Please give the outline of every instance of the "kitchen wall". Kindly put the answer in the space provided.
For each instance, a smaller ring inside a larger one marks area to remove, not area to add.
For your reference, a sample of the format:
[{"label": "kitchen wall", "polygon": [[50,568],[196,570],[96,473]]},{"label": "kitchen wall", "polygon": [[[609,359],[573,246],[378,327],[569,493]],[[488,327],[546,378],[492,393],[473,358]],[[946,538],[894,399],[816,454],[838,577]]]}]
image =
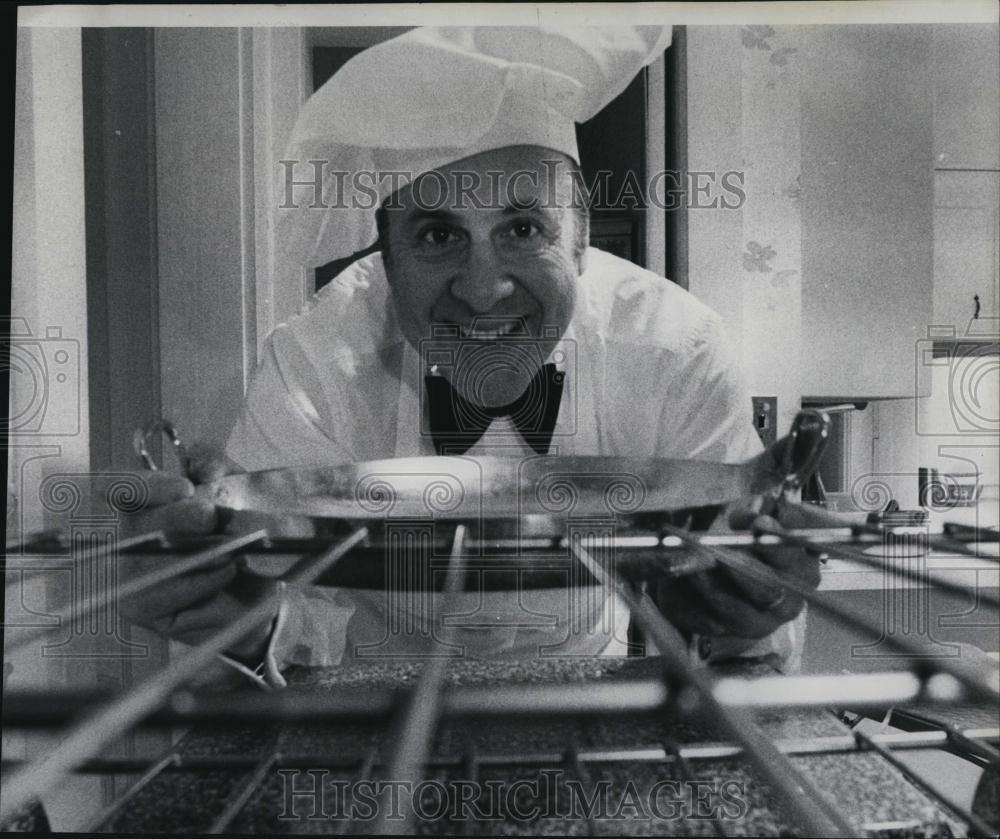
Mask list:
[{"label": "kitchen wall", "polygon": [[304,33],[298,28],[228,28],[155,30],[156,171],[161,377],[163,416],[177,418],[187,438],[221,448],[226,442],[265,339],[273,327],[296,313],[312,291],[304,270],[277,257],[274,216],[280,199],[277,165],[301,102],[308,96]]},{"label": "kitchen wall", "polygon": [[996,418],[1000,416],[1000,357],[973,354],[958,347],[952,356],[942,356],[932,368],[930,396],[911,400],[890,400],[870,403],[865,410],[852,413],[850,423],[850,449],[853,504],[869,510],[891,495],[905,510],[919,507],[917,467],[937,468],[942,476],[966,474],[962,481],[982,485],[981,503],[975,508],[955,508],[932,512],[932,520],[946,520],[986,526],[998,525],[998,488],[1000,484],[1000,444],[996,431]]},{"label": "kitchen wall", "polygon": [[798,58],[801,36],[800,27],[689,27],[688,32],[688,171],[715,173],[716,183],[724,171],[744,172],[747,201],[741,209],[691,208],[688,213],[689,243],[689,289],[722,315],[741,354],[753,394],[778,396],[778,430],[788,429],[804,392],[798,361],[804,349],[801,331],[802,210],[800,204],[800,68]]},{"label": "kitchen wall", "polygon": [[[787,430],[802,398],[827,394],[867,401],[869,407],[850,416],[849,473],[861,506],[894,496],[904,508],[917,506],[917,467],[938,467],[943,473],[980,472],[980,482],[992,485],[993,513],[998,479],[997,416],[998,358],[975,356],[964,373],[947,358],[932,359],[924,337],[934,321],[933,299],[944,294],[935,275],[934,198],[935,138],[942,133],[934,121],[934,101],[946,94],[952,111],[963,109],[955,97],[981,98],[981,91],[941,82],[936,27],[691,27],[687,28],[689,170],[695,172],[744,171],[747,200],[740,209],[689,209],[689,288],[726,318],[754,394],[779,398],[778,433]],[[827,126],[831,135],[844,134],[844,149],[817,136],[816,114],[828,111],[851,124]],[[856,86],[820,81],[820,60],[841,74],[857,73]],[[913,121],[913,130],[896,134],[885,128],[894,120]],[[950,49],[962,36],[948,31]],[[882,79],[877,71],[891,69],[893,78]]]},{"label": "kitchen wall", "polygon": [[19,502],[12,524],[16,531],[31,532],[49,524],[38,500],[38,483],[46,472],[88,468],[88,428],[87,335],[83,201],[83,146],[80,89],[80,33],[78,29],[18,29],[13,216],[11,311],[14,321],[11,328],[10,434],[8,481],[14,483]]},{"label": "kitchen wall", "polygon": [[925,335],[932,309],[933,245],[933,94],[930,26],[749,26],[737,27],[688,27],[688,170],[719,181],[727,171],[742,173],[746,200],[739,208],[689,206],[689,288],[727,317],[734,338],[742,348],[753,392],[778,397],[779,425],[787,427],[802,396],[836,399],[902,397],[914,394],[913,351],[917,340]]},{"label": "kitchen wall", "polygon": [[[63,621],[41,639],[15,647],[27,631],[54,624],[51,614],[79,592],[103,593],[114,583],[115,553],[90,562],[79,557],[76,547],[111,543],[118,538],[118,520],[107,511],[89,507],[94,465],[89,444],[88,315],[84,185],[84,152],[81,30],[72,28],[26,27],[17,31],[11,310],[13,319],[10,358],[7,523],[7,541],[55,527],[69,535],[70,546],[24,561],[45,568],[45,573],[20,575],[16,551],[6,553],[3,684],[11,689],[119,689],[162,665],[166,648],[161,639],[117,620],[117,613],[110,610],[89,621]],[[126,785],[128,778],[70,775],[42,799],[54,830],[79,830],[98,809]],[[3,731],[3,757],[29,759],[52,751],[58,735]],[[107,750],[109,756],[135,755],[143,747],[159,753],[165,744],[161,734],[129,734]],[[107,474],[92,482],[108,491],[117,478]],[[118,483],[122,501],[137,485]]]},{"label": "kitchen wall", "polygon": [[[66,522],[57,512],[73,499],[72,489],[47,496],[48,504],[42,502],[42,481],[59,473],[84,474],[88,471],[86,304],[83,207],[83,150],[80,75],[80,29],[17,29],[11,308],[12,317],[21,319],[12,324],[9,397],[11,438],[8,447],[7,539]],[[25,581],[10,570],[5,572],[4,685],[15,689],[93,684],[97,669],[92,661],[43,654],[39,643],[8,653],[6,648],[26,626],[38,625],[47,607],[65,599],[70,589],[68,573],[46,573]],[[70,776],[45,803],[53,812],[53,829],[66,829],[64,814],[99,798],[100,779]],[[4,730],[2,751],[5,758],[33,757],[45,751],[42,737]]]}]

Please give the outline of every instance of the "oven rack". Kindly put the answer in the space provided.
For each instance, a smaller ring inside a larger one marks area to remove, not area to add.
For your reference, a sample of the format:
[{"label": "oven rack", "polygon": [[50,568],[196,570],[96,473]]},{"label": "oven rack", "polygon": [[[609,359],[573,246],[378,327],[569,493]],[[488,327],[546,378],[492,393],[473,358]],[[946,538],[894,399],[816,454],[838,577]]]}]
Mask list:
[{"label": "oven rack", "polygon": [[[663,665],[660,688],[650,694],[659,704],[708,716],[773,789],[800,829],[813,835],[853,835],[854,828],[788,760],[788,754],[754,724],[755,699],[768,693],[764,681],[735,699],[723,692],[707,673],[690,664],[684,639],[660,613],[643,586],[625,572],[633,549],[669,555],[674,550],[695,558],[694,571],[719,564],[801,595],[813,607],[854,628],[877,632],[866,618],[795,582],[780,579],[750,554],[733,550],[759,543],[799,545],[811,551],[848,557],[914,583],[927,583],[929,578],[907,566],[890,566],[860,548],[885,535],[881,529],[866,527],[787,531],[777,528],[725,537],[699,536],[671,526],[658,534],[609,538],[589,524],[546,547],[563,552],[598,583],[623,596],[641,630],[655,645]],[[380,549],[365,526],[338,540],[280,540],[260,532],[230,539],[218,538],[171,543],[158,532],[86,551],[71,560],[85,567],[134,550],[186,554],[179,562],[121,585],[113,596],[127,596],[224,554],[300,556],[280,577],[279,592],[250,608],[242,617],[126,693],[89,708],[70,727],[57,750],[15,768],[5,783],[0,808],[0,822],[5,822],[72,772],[89,767],[106,746],[168,705],[173,713],[185,713],[177,693],[220,653],[270,618],[282,592],[310,586],[358,548]],[[429,750],[437,725],[457,699],[444,686],[446,663],[441,658],[429,661],[415,687],[389,703],[398,733],[392,753],[385,761],[393,778],[416,780],[431,757]],[[885,639],[900,653],[914,657],[907,688],[892,674],[894,694],[859,703],[881,707],[915,699],[944,702],[960,699],[995,702],[1000,695],[1000,680],[996,666],[974,666],[962,660],[920,658],[920,645],[902,634]],[[446,566],[445,595],[459,591],[464,563],[486,545],[470,545],[465,525],[455,526]],[[946,529],[930,538],[930,544],[977,556],[982,543],[996,539],[993,532]],[[936,732],[954,749],[961,738],[977,744],[973,753],[996,768],[995,731],[946,732]],[[964,820],[971,835],[986,836],[995,832],[976,816],[963,810],[932,784],[920,781],[930,796]],[[66,604],[58,616],[70,619],[108,605],[110,595],[94,595],[86,601]],[[856,732],[854,745],[873,751],[898,768],[891,746]],[[32,556],[24,550],[19,556],[7,555],[7,570],[30,571]],[[380,819],[376,831],[403,832],[412,824]],[[254,778],[263,779],[276,757],[255,764]],[[683,765],[691,757],[669,744],[662,746]],[[157,764],[162,772],[180,758],[166,754]],[[912,732],[901,743],[922,741],[927,732]],[[969,592],[955,583],[931,580],[931,584]],[[230,821],[239,810],[234,800],[224,813]],[[30,630],[14,644],[28,643],[38,635]],[[188,713],[204,706],[203,698],[188,703]],[[785,690],[788,705],[794,705],[793,690]],[[649,556],[644,556],[644,575],[650,572]],[[580,751],[573,750],[572,763],[580,763]],[[57,717],[59,696],[49,709]],[[631,545],[627,539],[656,539]],[[253,790],[239,794],[245,804]],[[857,705],[849,695],[844,705]]]},{"label": "oven rack", "polygon": [[[240,810],[233,802],[245,805],[273,771],[287,769],[339,771],[357,779],[373,777],[388,766],[375,750],[363,756],[342,758],[328,752],[294,753],[267,748],[263,755],[184,755],[175,746],[156,758],[91,758],[74,771],[94,775],[141,775],[120,798],[99,813],[86,828],[97,832],[123,810],[132,799],[162,774],[193,772],[240,772],[247,773],[229,796],[209,833],[223,833],[232,825]],[[587,765],[616,764],[661,764],[691,775],[690,764],[742,758],[744,751],[738,744],[715,742],[678,744],[667,741],[636,746],[571,747],[562,751],[508,751],[496,753],[473,751],[434,755],[425,762],[428,770],[461,769],[469,779],[476,777],[479,769],[519,766],[547,767],[573,764],[576,775],[585,774]],[[775,748],[785,757],[874,753],[887,758],[899,769],[894,753],[927,748],[946,748],[960,756],[986,766],[996,766],[996,745],[1000,740],[1000,728],[952,730],[944,726],[920,731],[866,735],[859,733],[774,740]],[[970,835],[990,835],[991,828],[923,779],[919,786],[937,805],[970,825]],[[3,767],[6,772],[22,767],[25,761],[3,760]],[[972,743],[973,751],[965,750]]]},{"label": "oven rack", "polygon": [[[953,731],[943,724],[939,729],[870,735],[852,734],[820,736],[807,739],[778,739],[773,742],[780,753],[789,756],[844,754],[873,750],[878,746],[894,751],[901,751],[947,747],[962,757],[975,759],[986,751],[994,756],[984,761],[995,767],[995,746],[1000,740],[1000,729],[987,727]],[[708,761],[739,757],[745,752],[739,745],[719,741],[684,745],[656,744],[593,748],[574,748],[563,751],[476,753],[473,759],[480,765],[548,764],[564,762],[570,753],[586,763],[635,762],[669,763],[679,758],[688,761]],[[185,755],[169,750],[166,754],[152,759],[119,757],[91,758],[74,770],[83,774],[134,774],[142,772],[178,772],[200,770],[248,770],[256,768],[261,762],[261,758],[244,755]],[[366,760],[355,758],[341,758],[326,752],[302,754],[273,751],[266,758],[276,768],[334,768],[348,770],[359,768]],[[465,767],[473,758],[468,753],[429,757],[427,767]],[[2,765],[5,770],[25,766],[26,760],[3,759]],[[384,765],[377,760],[370,766],[377,768]]]},{"label": "oven rack", "polygon": [[[950,706],[968,700],[968,692],[952,681],[907,671],[889,670],[861,674],[757,676],[753,678],[721,677],[712,681],[711,696],[720,706],[764,711],[835,707],[845,711],[875,712],[896,706]],[[166,697],[161,707],[142,719],[141,726],[167,728],[191,724],[209,724],[216,727],[240,727],[250,723],[363,720],[389,719],[410,693],[405,689],[367,688],[362,696],[353,688],[314,690],[291,687],[280,691],[263,692],[258,689],[217,692],[178,690]],[[576,683],[474,686],[464,685],[442,687],[440,701],[442,714],[453,717],[640,714],[666,710],[681,701],[676,690],[670,690],[662,679],[629,679],[626,691],[617,679],[582,686]],[[5,726],[42,729],[66,724],[120,697],[116,692],[104,690],[22,690],[5,695],[1,717]],[[946,730],[948,724],[938,719],[908,715],[905,720],[916,730],[923,725]]]}]

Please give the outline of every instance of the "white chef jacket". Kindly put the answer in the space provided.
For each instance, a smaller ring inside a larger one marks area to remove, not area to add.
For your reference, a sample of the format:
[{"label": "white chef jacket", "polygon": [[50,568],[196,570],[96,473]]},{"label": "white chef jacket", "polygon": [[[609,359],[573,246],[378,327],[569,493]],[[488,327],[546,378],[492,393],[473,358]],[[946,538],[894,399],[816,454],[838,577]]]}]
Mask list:
[{"label": "white chef jacket", "polygon": [[[655,274],[605,252],[590,247],[571,323],[550,358],[567,374],[549,454],[676,458],[741,463],[763,449],[750,421],[751,401],[721,319],[687,291]],[[427,366],[399,330],[379,252],[353,263],[317,294],[303,312],[272,331],[227,446],[228,457],[247,470],[319,465],[436,454],[427,427],[423,393]],[[361,592],[315,587],[290,597],[283,606],[268,648],[268,672],[292,663],[323,665],[353,658],[411,656],[430,635],[440,597],[391,599],[385,592]],[[464,592],[448,608],[472,616],[456,630],[463,655],[480,656],[623,654],[629,610],[618,598],[607,597],[583,611],[565,588],[520,592]],[[712,638],[712,654],[695,641],[696,659],[776,653],[786,661],[797,648],[795,624],[789,624],[763,641]],[[495,420],[470,455],[535,456],[507,420]]]}]

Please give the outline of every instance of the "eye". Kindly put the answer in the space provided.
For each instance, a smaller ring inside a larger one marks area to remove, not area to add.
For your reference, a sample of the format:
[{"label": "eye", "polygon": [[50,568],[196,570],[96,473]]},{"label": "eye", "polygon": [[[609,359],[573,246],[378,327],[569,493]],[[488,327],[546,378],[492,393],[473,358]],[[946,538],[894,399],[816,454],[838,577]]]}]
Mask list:
[{"label": "eye", "polygon": [[434,246],[442,246],[452,244],[458,241],[460,237],[447,227],[439,226],[435,226],[426,229],[421,232],[419,238],[422,243]]},{"label": "eye", "polygon": [[512,237],[522,239],[529,239],[535,237],[541,232],[538,226],[533,222],[526,220],[518,220],[513,223],[509,230]]}]

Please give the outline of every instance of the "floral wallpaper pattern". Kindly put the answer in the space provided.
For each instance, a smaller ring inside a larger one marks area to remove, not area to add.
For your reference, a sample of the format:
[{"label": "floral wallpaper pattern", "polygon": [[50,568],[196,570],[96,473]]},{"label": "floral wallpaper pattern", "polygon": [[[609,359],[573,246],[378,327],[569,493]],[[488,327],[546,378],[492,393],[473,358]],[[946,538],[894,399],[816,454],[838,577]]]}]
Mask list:
[{"label": "floral wallpaper pattern", "polygon": [[792,200],[798,200],[801,196],[802,189],[801,184],[801,175],[797,175],[794,182],[785,187],[781,192]]},{"label": "floral wallpaper pattern", "polygon": [[769,64],[781,67],[787,66],[790,56],[797,52],[797,48],[791,47],[781,47],[773,50],[770,40],[777,36],[777,32],[773,27],[766,25],[746,26],[741,31],[741,37],[742,45],[748,49],[756,49],[770,51]]},{"label": "floral wallpaper pattern", "polygon": [[689,165],[706,170],[734,168],[742,172],[746,200],[739,209],[690,218],[691,288],[726,318],[753,394],[778,397],[778,428],[788,430],[805,388],[791,359],[802,357],[806,343],[802,333],[802,286],[803,186],[801,175],[802,73],[805,28],[796,26],[694,26],[687,29],[690,67]]},{"label": "floral wallpaper pattern", "polygon": [[743,46],[749,49],[753,49],[772,50],[769,40],[775,36],[775,30],[770,26],[764,25],[762,26],[747,26],[742,28],[741,33],[741,38]]},{"label": "floral wallpaper pattern", "polygon": [[770,245],[762,246],[755,241],[748,241],[743,257],[744,270],[751,272],[758,272],[765,273],[773,271],[768,261],[774,258],[777,254]]},{"label": "floral wallpaper pattern", "polygon": [[741,149],[747,197],[742,216],[743,240],[742,324],[744,344],[755,351],[743,360],[757,393],[778,395],[780,426],[786,427],[797,407],[802,385],[784,373],[777,385],[775,370],[790,370],[786,360],[801,352],[801,232],[800,56],[801,36],[798,26],[746,26],[739,29],[734,46],[740,55]]}]

